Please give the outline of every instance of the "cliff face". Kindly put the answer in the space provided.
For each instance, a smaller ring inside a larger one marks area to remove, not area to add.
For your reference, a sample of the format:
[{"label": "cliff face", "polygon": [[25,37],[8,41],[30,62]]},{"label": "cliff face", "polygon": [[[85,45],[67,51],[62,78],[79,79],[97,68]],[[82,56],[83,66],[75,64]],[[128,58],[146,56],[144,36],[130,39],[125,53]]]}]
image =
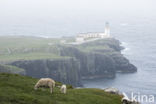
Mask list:
[{"label": "cliff face", "polygon": [[79,59],[80,65],[80,72],[83,80],[84,79],[88,79],[101,78],[101,77],[106,78],[111,78],[115,77],[115,71],[114,60],[106,55],[105,55],[98,53],[88,53],[82,52],[77,49],[73,47],[66,47],[61,50],[61,55],[64,56],[68,55],[72,57],[75,57],[78,61]]},{"label": "cliff face", "polygon": [[[120,46],[120,42],[117,40],[113,39],[109,39],[107,40],[102,40],[89,43],[86,43],[82,45],[74,47],[72,46],[61,47],[61,55],[64,56],[68,56],[75,57],[80,63],[80,72],[82,77],[80,78],[84,79],[88,79],[103,78],[114,78],[116,72],[136,72],[137,70],[137,68],[133,65],[122,55],[120,51],[124,48]],[[91,48],[92,50],[83,51],[88,48],[87,47]],[[102,47],[108,47],[106,48],[101,48]],[[100,48],[98,48],[96,47],[100,46]],[[82,48],[77,48],[80,47]]]},{"label": "cliff face", "polygon": [[119,54],[116,54],[111,56],[115,62],[115,65],[114,63],[116,70],[116,72],[131,73],[138,71],[137,70],[137,69],[134,65],[130,63],[128,59],[126,59],[123,55]]},{"label": "cliff face", "polygon": [[70,84],[74,86],[81,86],[81,80],[85,79],[106,78],[115,78],[115,74],[118,72],[125,72],[123,73],[136,72],[137,68],[133,65],[121,54],[121,50],[124,48],[120,46],[120,42],[119,41],[112,38],[108,39],[103,39],[82,44],[77,45],[67,44],[61,44],[56,46],[54,50],[54,48],[47,47],[49,48],[45,49],[47,53],[47,50],[51,55],[52,51],[50,50],[56,51],[57,53],[60,57],[65,56],[69,57],[67,58],[53,59],[44,59],[30,60],[16,61],[9,63],[9,64],[25,69],[26,73],[26,75],[38,78],[47,77],[49,77],[61,82],[64,83]]},{"label": "cliff face", "polygon": [[49,77],[55,79],[53,80],[59,81],[63,83],[72,84],[74,86],[81,86],[81,81],[79,69],[79,62],[76,60],[72,58],[70,58],[68,59],[49,60],[34,60],[16,61],[9,64],[25,69],[27,75],[30,76],[34,77],[39,78]]}]

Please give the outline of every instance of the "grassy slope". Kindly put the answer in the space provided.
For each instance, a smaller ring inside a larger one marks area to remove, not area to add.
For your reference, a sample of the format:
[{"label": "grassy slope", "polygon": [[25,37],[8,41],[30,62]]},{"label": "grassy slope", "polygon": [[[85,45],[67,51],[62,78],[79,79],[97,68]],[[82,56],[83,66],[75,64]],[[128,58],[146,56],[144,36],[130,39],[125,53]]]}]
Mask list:
[{"label": "grassy slope", "polygon": [[59,42],[59,39],[55,38],[46,39],[46,38],[31,37],[27,36],[0,36],[0,48],[4,49],[9,48],[16,48],[29,47],[33,48],[33,47],[37,48],[35,47],[40,47],[46,45],[48,45],[48,43],[52,43],[55,44]]},{"label": "grassy slope", "polygon": [[47,52],[43,53],[39,53],[35,52],[37,53],[34,52],[32,53],[24,53],[12,54],[4,55],[0,55],[0,61],[4,62],[2,61],[6,62],[4,61],[9,61],[24,60],[28,60],[43,59],[60,59],[64,58],[65,59],[70,57],[64,56],[60,56],[50,53],[45,53]]},{"label": "grassy slope", "polygon": [[[64,45],[60,43],[62,42],[60,41],[66,40],[66,42],[72,41],[75,39],[71,38],[47,38],[49,39],[43,38],[35,37],[17,36],[0,36],[0,62],[12,61],[19,60],[26,60],[45,59],[56,59],[65,58],[69,58],[67,55],[66,57],[60,56],[60,51],[58,45]],[[96,41],[80,45],[77,46],[78,49],[85,52],[91,52],[99,50],[103,51],[105,51],[101,53],[110,54],[115,54],[118,52],[109,46],[110,45],[116,46],[118,43],[117,41],[113,41],[113,39],[105,39],[105,41],[101,40]]]},{"label": "grassy slope", "polygon": [[22,74],[23,73],[24,75],[25,71],[25,70],[21,68],[15,67],[17,66],[8,65],[4,65],[0,64],[0,72],[14,73],[18,74],[21,73]]},{"label": "grassy slope", "polygon": [[108,52],[108,53],[113,52],[111,53],[118,52],[111,47],[109,46],[118,46],[119,42],[118,44],[118,41],[112,38],[108,39],[110,38],[106,39],[108,38],[104,39],[102,39],[87,43],[82,44],[78,46],[79,49],[85,52],[90,52],[98,50],[106,50],[105,53]]},{"label": "grassy slope", "polygon": [[36,91],[33,89],[34,84],[36,83],[37,79],[32,78],[13,74],[6,74],[2,73],[4,74],[0,74],[0,104],[120,104],[120,97],[117,95],[113,95],[106,93],[102,90],[98,89],[86,89],[88,88],[80,89],[68,89],[67,94],[61,94],[58,88],[55,87],[54,92],[53,94],[50,94],[49,89],[47,89],[44,91],[40,90]]},{"label": "grassy slope", "polygon": [[33,37],[15,36],[0,36],[0,61],[3,62],[7,61],[22,60],[27,60],[44,59],[54,59],[67,58],[69,57],[65,57],[59,56],[59,51],[58,53],[57,45],[60,43],[61,39],[55,38],[48,38],[50,39],[43,38]]}]

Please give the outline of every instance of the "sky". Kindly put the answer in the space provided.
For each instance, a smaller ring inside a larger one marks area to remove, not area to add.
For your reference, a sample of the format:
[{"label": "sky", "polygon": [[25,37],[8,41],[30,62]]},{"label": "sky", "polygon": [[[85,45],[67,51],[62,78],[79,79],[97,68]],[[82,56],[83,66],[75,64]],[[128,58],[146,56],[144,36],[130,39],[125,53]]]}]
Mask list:
[{"label": "sky", "polygon": [[29,18],[34,17],[50,17],[57,18],[74,16],[75,17],[83,15],[86,16],[98,15],[102,13],[105,14],[114,16],[131,15],[136,15],[141,13],[145,13],[152,12],[156,9],[154,7],[156,3],[155,0],[0,0],[0,17],[8,18],[15,17],[20,18],[25,17]]},{"label": "sky", "polygon": [[[96,31],[92,29],[93,28],[99,28],[98,32],[104,29],[98,27],[104,27],[104,22],[107,21],[111,21],[113,24],[113,21],[118,22],[122,22],[122,20],[126,20],[123,22],[126,22],[130,20],[135,20],[134,22],[143,18],[156,17],[156,12],[155,14],[156,9],[155,4],[156,6],[156,0],[0,0],[0,35],[3,34],[19,34],[28,32],[29,35],[32,31],[32,35],[34,31],[34,34],[43,33],[47,32],[47,34],[57,33],[60,32],[59,28],[61,28],[62,33],[58,33],[61,34],[65,32],[69,33],[68,32],[72,29],[74,33],[78,32],[91,31],[91,30]],[[43,31],[38,31],[39,29]],[[41,26],[44,25],[44,27]],[[39,26],[41,27],[36,27]]]}]

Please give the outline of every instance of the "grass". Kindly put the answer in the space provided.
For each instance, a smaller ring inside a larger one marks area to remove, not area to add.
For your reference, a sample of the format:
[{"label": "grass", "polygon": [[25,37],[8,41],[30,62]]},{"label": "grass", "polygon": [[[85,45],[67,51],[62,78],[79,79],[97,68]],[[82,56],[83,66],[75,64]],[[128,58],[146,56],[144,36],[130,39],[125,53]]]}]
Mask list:
[{"label": "grass", "polygon": [[4,65],[0,64],[1,67],[4,67],[4,69],[11,69],[15,71],[24,71],[24,69],[16,67],[17,66],[8,65]]},{"label": "grass", "polygon": [[39,47],[48,45],[48,43],[56,44],[59,43],[60,40],[57,38],[47,38],[49,39],[36,37],[22,36],[0,36],[0,48],[3,49],[10,48],[14,48],[29,47],[33,47],[31,48],[35,47]]},{"label": "grass", "polygon": [[104,46],[100,46],[96,45],[98,46],[89,46],[83,47],[85,46],[79,46],[79,49],[85,52],[91,52],[99,50],[106,50],[110,52],[114,51],[114,50],[110,48],[106,45]]},{"label": "grass", "polygon": [[70,58],[68,57],[69,56],[65,57],[59,55],[59,50],[58,45],[61,44],[62,38],[58,39],[59,38],[47,38],[49,39],[36,37],[20,36],[0,36],[0,62],[4,62],[20,60],[28,60],[45,59],[55,59]]},{"label": "grass", "polygon": [[115,48],[119,49],[118,48],[120,47],[118,47],[120,43],[119,42],[119,41],[112,38],[107,38],[109,39],[105,38],[107,39],[102,39],[93,41],[88,43],[86,43],[79,45],[78,46],[79,49],[85,52],[96,52],[97,50],[97,52],[101,51],[103,54],[104,52],[107,53],[117,52],[117,50]]},{"label": "grass", "polygon": [[[33,78],[24,76],[22,76],[15,74],[9,74],[1,73],[0,76],[0,104],[121,104],[120,100],[120,96],[106,93],[102,90],[98,89],[91,89],[87,88],[79,89],[74,89],[70,87],[72,86],[68,86],[67,94],[64,94],[60,93],[59,89],[55,87],[53,94],[50,94],[49,89],[47,89],[44,91],[40,89],[36,91],[33,88],[38,79]],[[57,83],[57,85],[60,85],[60,83]]]},{"label": "grass", "polygon": [[4,65],[0,64],[0,71],[3,72],[14,73],[18,74],[16,73],[23,73],[24,75],[25,71],[25,70],[21,68],[15,67],[17,66],[8,65]]},{"label": "grass", "polygon": [[[71,42],[75,41],[73,37],[66,38],[68,37],[60,38],[47,38],[49,39],[36,37],[20,36],[0,36],[0,62],[8,62],[20,60],[28,60],[47,59],[60,59],[69,58],[69,56],[60,56],[60,46],[65,47],[66,45],[67,44],[63,44],[61,41]],[[78,48],[80,51],[88,53],[93,52],[97,52],[104,53],[110,55],[120,51],[115,50],[113,47],[118,47],[119,42],[116,39],[114,42],[114,39],[103,39],[99,40],[95,40],[97,41],[82,44],[75,47],[74,45],[71,47]]]},{"label": "grass", "polygon": [[46,53],[39,53],[35,52],[37,53],[34,52],[32,53],[25,53],[11,54],[0,55],[0,60],[1,62],[5,61],[3,62],[7,61],[11,61],[22,60],[29,60],[44,59],[57,59],[68,58],[70,57],[64,56],[65,57],[61,56],[55,54],[49,53],[44,52]]}]

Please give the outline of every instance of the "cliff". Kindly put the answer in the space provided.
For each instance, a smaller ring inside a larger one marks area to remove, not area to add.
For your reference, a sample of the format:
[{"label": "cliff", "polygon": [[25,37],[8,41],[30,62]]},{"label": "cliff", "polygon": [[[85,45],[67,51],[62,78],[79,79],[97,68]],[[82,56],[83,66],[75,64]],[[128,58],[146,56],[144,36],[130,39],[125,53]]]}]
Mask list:
[{"label": "cliff", "polygon": [[80,63],[80,72],[82,77],[80,78],[84,79],[88,79],[103,78],[114,78],[116,73],[119,72],[125,72],[123,73],[132,72],[136,72],[137,70],[137,68],[128,61],[130,60],[126,59],[121,53],[121,50],[124,48],[120,46],[120,42],[117,40],[112,38],[110,39],[104,39],[91,42],[82,44],[75,46],[72,45],[64,46],[60,48],[61,54],[61,56],[66,56],[75,57]]},{"label": "cliff", "polygon": [[19,61],[15,61],[9,64],[25,69],[26,73],[26,75],[31,76],[37,78],[42,78],[46,77],[53,78],[54,80],[62,82],[62,83],[71,84],[74,86],[79,86],[83,85],[81,83],[81,79],[79,69],[79,62],[76,60],[72,58],[69,58],[65,59],[54,59],[56,60],[51,59],[35,60],[27,60]]},{"label": "cliff", "polygon": [[[81,80],[85,79],[106,78],[115,78],[116,73],[118,72],[129,73],[136,72],[137,68],[132,64],[121,54],[121,50],[124,48],[120,46],[121,45],[119,41],[113,38],[101,39],[84,43],[82,44],[71,44],[61,43],[62,39],[54,39],[32,38],[18,37],[16,38],[12,38],[11,37],[11,41],[9,41],[10,38],[3,38],[2,43],[7,47],[9,47],[7,49],[3,46],[0,45],[1,50],[0,53],[0,62],[3,63],[21,68],[25,70],[26,75],[38,78],[45,77],[49,77],[61,82],[69,84],[71,84],[74,86],[82,86],[81,81]],[[8,44],[7,40],[8,41],[12,43]],[[27,44],[22,44],[24,43],[29,43]]]}]

